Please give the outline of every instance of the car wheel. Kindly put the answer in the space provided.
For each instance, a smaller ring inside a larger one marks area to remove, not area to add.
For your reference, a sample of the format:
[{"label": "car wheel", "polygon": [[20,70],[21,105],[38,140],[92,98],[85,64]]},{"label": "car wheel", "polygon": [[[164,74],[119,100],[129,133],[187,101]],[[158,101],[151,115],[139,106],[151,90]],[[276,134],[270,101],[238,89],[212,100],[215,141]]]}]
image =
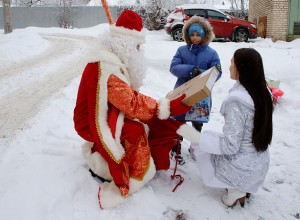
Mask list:
[{"label": "car wheel", "polygon": [[183,37],[182,28],[178,28],[174,30],[173,33],[173,39],[176,41],[180,42],[184,41]]},{"label": "car wheel", "polygon": [[236,30],[235,34],[234,35],[234,41],[237,42],[247,42],[248,40],[248,32],[244,29],[241,28],[241,29]]}]

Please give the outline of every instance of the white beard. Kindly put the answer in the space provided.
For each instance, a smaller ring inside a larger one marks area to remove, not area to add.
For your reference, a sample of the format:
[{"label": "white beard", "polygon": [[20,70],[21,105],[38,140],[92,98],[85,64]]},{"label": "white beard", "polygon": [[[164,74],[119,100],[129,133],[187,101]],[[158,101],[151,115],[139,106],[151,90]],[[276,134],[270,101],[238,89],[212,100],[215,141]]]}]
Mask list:
[{"label": "white beard", "polygon": [[144,54],[144,49],[140,46],[140,50],[137,50],[137,43],[133,41],[131,40],[133,39],[126,39],[126,36],[122,39],[108,35],[107,37],[103,36],[102,37],[102,41],[107,48],[109,50],[117,55],[120,59],[127,69],[129,77],[130,87],[135,90],[139,91],[140,88],[146,75],[145,76],[146,69],[146,65]]}]

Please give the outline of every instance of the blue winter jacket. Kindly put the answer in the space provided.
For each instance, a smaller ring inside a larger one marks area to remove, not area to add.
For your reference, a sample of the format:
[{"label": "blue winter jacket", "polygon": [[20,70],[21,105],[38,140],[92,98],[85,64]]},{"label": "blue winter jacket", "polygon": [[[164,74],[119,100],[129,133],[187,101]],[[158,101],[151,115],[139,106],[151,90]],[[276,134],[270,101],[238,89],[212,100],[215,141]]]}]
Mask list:
[{"label": "blue winter jacket", "polygon": [[[171,73],[178,78],[174,88],[176,88],[181,85],[188,81],[192,78],[190,73],[194,67],[199,67],[203,71],[204,71],[214,66],[218,69],[219,73],[217,80],[221,77],[222,71],[219,56],[215,50],[208,46],[208,44],[200,45],[187,44],[183,46],[179,47],[171,63],[170,68]],[[175,117],[177,120],[184,121],[185,114],[180,116]]]},{"label": "blue winter jacket", "polygon": [[219,56],[218,56],[217,52],[206,44],[204,45],[192,45],[189,44],[179,47],[171,63],[170,68],[171,73],[178,78],[174,88],[178,87],[191,79],[190,73],[194,67],[199,67],[203,71],[204,71],[214,66],[216,66],[220,73],[217,80],[221,77],[222,73]]}]

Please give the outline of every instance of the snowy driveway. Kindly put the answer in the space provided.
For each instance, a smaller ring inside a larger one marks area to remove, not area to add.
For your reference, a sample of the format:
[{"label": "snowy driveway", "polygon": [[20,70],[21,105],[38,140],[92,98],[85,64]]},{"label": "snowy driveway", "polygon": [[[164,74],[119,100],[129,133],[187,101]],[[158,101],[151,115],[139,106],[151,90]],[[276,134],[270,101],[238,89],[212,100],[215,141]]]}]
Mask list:
[{"label": "snowy driveway", "polygon": [[[70,84],[71,80],[81,74],[86,64],[86,60],[80,58],[85,56],[82,51],[86,51],[87,42],[93,42],[96,38],[80,36],[73,36],[54,34],[43,34],[42,38],[50,42],[49,48],[39,55],[30,59],[6,66],[0,67],[0,103],[1,101],[0,116],[2,123],[0,129],[0,138],[6,142],[11,140],[18,130],[22,130],[26,125],[26,121],[37,113],[42,104],[53,94],[62,88]],[[57,52],[59,47],[59,54]]]}]

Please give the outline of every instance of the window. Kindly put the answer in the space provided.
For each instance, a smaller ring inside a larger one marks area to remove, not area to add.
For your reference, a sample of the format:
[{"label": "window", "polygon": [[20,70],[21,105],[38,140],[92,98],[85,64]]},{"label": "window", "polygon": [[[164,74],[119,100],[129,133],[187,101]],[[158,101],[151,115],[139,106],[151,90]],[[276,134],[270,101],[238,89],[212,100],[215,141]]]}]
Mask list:
[{"label": "window", "polygon": [[300,22],[294,22],[294,27],[293,34],[296,35],[300,35]]},{"label": "window", "polygon": [[211,10],[207,10],[208,16],[208,18],[216,19],[220,20],[224,20],[228,18],[227,17],[221,13],[216,11]]},{"label": "window", "polygon": [[193,17],[191,16],[195,15],[203,17],[206,17],[205,12],[203,9],[187,9],[185,10],[184,10],[186,15],[190,17]]}]

